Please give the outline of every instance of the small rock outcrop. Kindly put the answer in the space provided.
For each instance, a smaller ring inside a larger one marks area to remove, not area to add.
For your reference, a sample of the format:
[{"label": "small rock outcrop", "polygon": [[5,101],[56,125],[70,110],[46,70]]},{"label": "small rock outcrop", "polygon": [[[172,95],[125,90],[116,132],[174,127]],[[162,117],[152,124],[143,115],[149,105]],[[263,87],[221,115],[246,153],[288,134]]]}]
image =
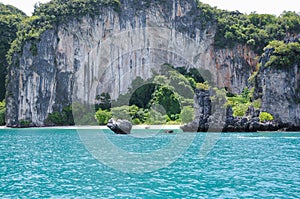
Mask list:
[{"label": "small rock outcrop", "polygon": [[193,121],[181,127],[184,132],[212,132],[216,131],[229,132],[246,132],[269,131],[298,131],[300,130],[299,126],[298,126],[293,123],[283,121],[280,116],[276,116],[273,121],[265,122],[260,122],[259,116],[262,110],[257,110],[252,106],[250,106],[243,117],[237,117],[233,116],[233,111],[231,106],[227,107],[223,113],[220,109],[213,108],[213,104],[211,101],[209,91],[199,90],[195,92],[195,117]]},{"label": "small rock outcrop", "polygon": [[119,134],[130,134],[132,127],[132,123],[130,121],[126,120],[122,120],[120,119],[116,120],[112,118],[108,121],[107,127],[111,129],[114,133]]},{"label": "small rock outcrop", "polygon": [[267,131],[276,131],[281,129],[285,126],[278,120],[267,122],[266,123],[260,122],[259,116],[260,112],[260,110],[255,110],[253,106],[250,106],[246,112],[245,116],[241,117],[235,117],[233,116],[233,112],[231,107],[228,107],[226,113],[226,120],[225,125],[223,129],[223,132],[248,132]]}]

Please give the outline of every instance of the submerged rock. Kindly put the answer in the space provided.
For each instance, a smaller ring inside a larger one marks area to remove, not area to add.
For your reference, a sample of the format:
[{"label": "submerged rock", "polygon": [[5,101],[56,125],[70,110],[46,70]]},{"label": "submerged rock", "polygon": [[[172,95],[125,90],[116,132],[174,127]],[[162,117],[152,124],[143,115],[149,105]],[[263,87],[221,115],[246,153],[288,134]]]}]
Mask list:
[{"label": "submerged rock", "polygon": [[130,132],[132,128],[132,123],[130,121],[126,120],[120,120],[122,119],[115,120],[112,118],[108,121],[107,126],[107,127],[111,129],[114,133],[119,134],[130,134]]},{"label": "submerged rock", "polygon": [[174,133],[174,130],[166,130],[163,132],[169,134]]}]

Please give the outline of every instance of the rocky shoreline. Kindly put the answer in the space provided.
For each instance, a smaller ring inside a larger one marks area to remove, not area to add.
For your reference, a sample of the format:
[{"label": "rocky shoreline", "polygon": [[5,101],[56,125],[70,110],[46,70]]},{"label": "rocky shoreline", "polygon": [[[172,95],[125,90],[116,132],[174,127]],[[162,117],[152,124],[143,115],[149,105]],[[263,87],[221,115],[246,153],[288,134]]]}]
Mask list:
[{"label": "rocky shoreline", "polygon": [[300,126],[296,126],[291,123],[283,122],[277,115],[272,121],[264,122],[260,122],[259,116],[262,110],[255,110],[253,106],[250,106],[243,117],[234,117],[232,108],[229,105],[225,110],[219,109],[214,108],[210,98],[210,91],[208,90],[199,89],[195,91],[195,116],[194,121],[180,127],[185,132],[247,132],[270,131],[300,131]]}]

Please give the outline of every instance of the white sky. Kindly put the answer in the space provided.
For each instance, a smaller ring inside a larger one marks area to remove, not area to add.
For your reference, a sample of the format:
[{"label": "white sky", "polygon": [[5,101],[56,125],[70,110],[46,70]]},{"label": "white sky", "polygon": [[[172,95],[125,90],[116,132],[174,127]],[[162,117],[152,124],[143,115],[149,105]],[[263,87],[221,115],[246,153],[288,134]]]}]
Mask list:
[{"label": "white sky", "polygon": [[[265,13],[278,15],[282,13],[284,10],[289,11],[293,11],[300,12],[300,0],[201,0],[202,2],[210,4],[212,6],[217,6],[218,8],[230,10],[238,10],[243,13],[249,13],[255,11],[258,13]],[[3,3],[12,5],[24,11],[27,15],[31,15],[33,11],[33,6],[38,1],[42,3],[50,1],[48,0],[0,0]]]}]

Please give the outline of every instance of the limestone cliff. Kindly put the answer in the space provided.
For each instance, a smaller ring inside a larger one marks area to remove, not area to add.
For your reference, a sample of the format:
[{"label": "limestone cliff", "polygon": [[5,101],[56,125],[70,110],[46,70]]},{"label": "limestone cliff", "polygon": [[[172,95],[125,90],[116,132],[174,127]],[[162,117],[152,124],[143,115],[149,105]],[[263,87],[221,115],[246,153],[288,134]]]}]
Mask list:
[{"label": "limestone cliff", "polygon": [[262,101],[262,110],[266,111],[270,113],[276,117],[274,118],[281,118],[282,122],[292,124],[290,125],[300,126],[300,91],[299,93],[300,85],[300,73],[299,66],[296,64],[288,69],[283,71],[280,69],[266,68],[262,68],[259,73],[259,81],[261,87]]},{"label": "limestone cliff", "polygon": [[145,79],[150,78],[160,65],[168,63],[176,67],[183,66],[187,68],[195,68],[210,71],[210,81],[221,87],[227,87],[231,92],[238,93],[247,85],[247,81],[257,64],[256,54],[245,45],[237,45],[230,49],[214,49],[214,38],[216,31],[216,27],[213,22],[206,21],[204,25],[197,18],[202,11],[197,8],[197,3],[192,0],[178,0],[164,1],[160,4],[154,1],[149,7],[143,5],[143,1],[123,0],[121,4],[121,13],[109,7],[103,7],[97,16],[86,15],[79,18],[74,17],[62,23],[58,23],[51,29],[45,31],[38,40],[26,42],[20,54],[15,54],[13,58],[13,64],[9,72],[9,81],[7,87],[7,126],[16,126],[25,121],[29,121],[34,126],[43,126],[48,114],[54,111],[59,111],[76,100],[82,103],[94,103],[95,95],[108,91],[113,99],[126,92],[132,81],[139,76]]},{"label": "limestone cliff", "polygon": [[[231,106],[227,106],[226,110],[218,114],[217,111],[224,109],[225,102],[217,103],[211,103],[211,99],[216,98],[217,95],[207,90],[195,90],[195,116],[194,121],[181,127],[185,131],[191,132],[196,131],[204,132],[208,131],[241,132],[272,131],[300,131],[300,71],[299,67],[300,63],[300,34],[292,38],[287,38],[283,41],[275,41],[270,43],[266,48],[259,61],[260,67],[253,79],[254,93],[254,99],[261,99],[261,108],[254,108],[251,104],[243,116],[233,116],[233,111]],[[275,118],[265,122],[260,119],[260,114],[266,112],[271,113]],[[217,129],[215,126],[216,122],[221,124]],[[213,105],[217,105],[217,108],[212,111]]]},{"label": "limestone cliff", "polygon": [[[261,65],[255,80],[255,93],[257,98],[260,97],[262,98],[262,110],[267,111],[274,115],[278,119],[285,123],[289,124],[289,126],[300,126],[300,75],[299,60],[297,59],[289,65],[287,65],[283,68],[279,68],[273,65],[267,67],[266,65],[272,55],[277,53],[274,52],[274,48],[267,48],[260,61]],[[300,35],[298,35],[298,43],[299,41]],[[287,43],[291,41],[286,41]]]}]

